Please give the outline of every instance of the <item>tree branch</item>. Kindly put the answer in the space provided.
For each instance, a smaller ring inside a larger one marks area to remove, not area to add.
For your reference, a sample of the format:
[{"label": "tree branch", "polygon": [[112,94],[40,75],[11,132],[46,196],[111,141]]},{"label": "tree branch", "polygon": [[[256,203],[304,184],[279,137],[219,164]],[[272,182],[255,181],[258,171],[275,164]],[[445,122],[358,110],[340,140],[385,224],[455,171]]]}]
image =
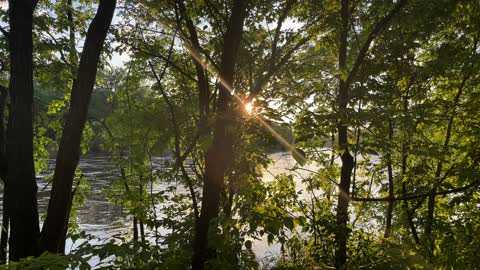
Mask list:
[{"label": "tree branch", "polygon": [[399,0],[395,6],[386,16],[376,23],[374,27],[368,36],[365,42],[361,48],[357,57],[355,61],[352,69],[349,73],[347,78],[345,82],[346,82],[347,88],[351,83],[363,61],[372,42],[384,27],[389,24],[395,15],[395,14],[399,12],[404,5],[406,4],[407,0]]},{"label": "tree branch", "polygon": [[286,3],[285,7],[282,12],[277,21],[277,25],[275,30],[275,34],[273,39],[271,51],[271,55],[270,64],[272,68],[275,64],[276,55],[278,46],[278,41],[280,37],[281,30],[283,23],[288,15],[288,14],[297,0],[290,0]]},{"label": "tree branch", "polygon": [[171,66],[174,68],[189,79],[195,82],[197,82],[197,78],[196,80],[191,74],[189,74],[173,62],[171,60],[164,56],[160,54],[153,53],[140,48],[132,44],[126,43],[125,44],[127,45],[138,52],[145,54],[149,56],[155,57],[160,59],[166,62]]},{"label": "tree branch", "polygon": [[[186,182],[188,188],[191,196],[193,209],[194,210],[195,220],[197,222],[199,215],[199,210],[193,183],[185,169],[180,151],[180,131],[179,131],[176,117],[174,107],[168,96],[161,85],[161,80],[162,78],[158,76],[150,60],[148,63],[151,69],[153,75],[157,82],[158,87],[169,109],[171,115],[171,119],[173,127],[175,140],[174,138],[176,162],[175,167],[180,169]],[[171,45],[168,58],[170,58],[173,46],[173,41]],[[164,69],[166,69],[166,65]]]},{"label": "tree branch", "polygon": [[469,189],[476,186],[480,183],[480,179],[479,179],[465,186],[453,189],[436,192],[432,192],[417,194],[412,194],[402,197],[395,197],[389,198],[391,197],[377,198],[361,198],[351,197],[349,198],[353,201],[370,202],[379,202],[398,201],[411,200],[415,199],[424,198],[433,195],[437,196],[438,195],[447,195],[449,194],[461,192]]},{"label": "tree branch", "polygon": [[[294,52],[298,50],[302,46],[308,42],[311,38],[311,35],[307,35],[309,36],[304,37],[297,42],[291,49],[287,51],[277,64],[275,64],[275,59],[273,59],[274,56],[272,52],[272,57],[270,60],[270,64],[265,75],[261,76],[256,82],[250,90],[250,93],[246,100],[247,103],[252,100],[255,96],[259,94],[262,89],[271,77],[277,73],[279,69],[287,63],[290,59]],[[275,57],[276,59],[276,54]]]}]

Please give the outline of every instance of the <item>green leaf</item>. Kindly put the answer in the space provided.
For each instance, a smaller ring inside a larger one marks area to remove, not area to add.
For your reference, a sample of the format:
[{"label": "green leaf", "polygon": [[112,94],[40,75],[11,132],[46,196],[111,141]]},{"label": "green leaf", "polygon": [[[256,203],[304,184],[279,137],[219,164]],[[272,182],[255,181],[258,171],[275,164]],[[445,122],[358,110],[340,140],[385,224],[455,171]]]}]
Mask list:
[{"label": "green leaf", "polygon": [[267,239],[268,243],[271,244],[273,243],[274,237],[272,234],[268,234]]},{"label": "green leaf", "polygon": [[304,166],[306,162],[306,157],[305,153],[302,149],[298,148],[294,148],[293,150],[292,148],[292,155],[295,160],[300,166]]},{"label": "green leaf", "polygon": [[339,69],[338,71],[339,77],[340,75],[341,80],[345,82],[347,80],[349,73],[347,70],[343,69]]},{"label": "green leaf", "polygon": [[252,247],[252,241],[251,240],[247,240],[246,242],[245,240],[245,246],[247,249],[251,249]]},{"label": "green leaf", "polygon": [[293,218],[289,217],[288,216],[285,220],[285,228],[286,226],[289,230],[293,230],[294,228],[294,223]]}]

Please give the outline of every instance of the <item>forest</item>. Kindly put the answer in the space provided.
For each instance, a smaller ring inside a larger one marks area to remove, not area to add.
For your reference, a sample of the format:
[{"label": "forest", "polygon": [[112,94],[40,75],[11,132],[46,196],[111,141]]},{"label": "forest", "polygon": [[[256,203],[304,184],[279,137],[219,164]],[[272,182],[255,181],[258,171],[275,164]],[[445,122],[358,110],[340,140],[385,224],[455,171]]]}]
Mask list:
[{"label": "forest", "polygon": [[7,0],[0,0],[0,189],[1,201],[0,269],[255,269],[259,270],[380,269],[480,269],[480,6],[477,0]]}]

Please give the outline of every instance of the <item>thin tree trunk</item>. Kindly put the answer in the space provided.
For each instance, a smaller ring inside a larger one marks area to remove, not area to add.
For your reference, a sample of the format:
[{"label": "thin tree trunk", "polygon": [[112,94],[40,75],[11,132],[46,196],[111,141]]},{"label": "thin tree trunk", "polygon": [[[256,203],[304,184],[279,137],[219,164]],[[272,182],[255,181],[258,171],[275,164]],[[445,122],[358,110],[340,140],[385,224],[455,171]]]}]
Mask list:
[{"label": "thin tree trunk", "polygon": [[[231,93],[225,84],[218,83],[219,93],[217,115],[214,130],[213,141],[206,154],[205,161],[205,176],[203,188],[201,213],[195,231],[193,256],[192,261],[192,270],[199,270],[204,269],[204,263],[209,258],[208,245],[208,234],[210,222],[218,216],[220,197],[224,187],[224,179],[225,173],[232,160],[232,155],[233,141],[228,131],[229,127],[232,123],[228,116],[232,114],[229,104],[231,99]],[[233,79],[235,63],[243,29],[243,25],[247,12],[247,2],[242,0],[235,0],[233,6],[232,11],[227,30],[223,40],[222,58],[220,69],[220,75],[223,81],[231,87],[233,83]]]},{"label": "thin tree trunk", "polygon": [[352,171],[354,165],[354,161],[348,147],[348,127],[346,121],[348,118],[348,113],[347,106],[350,100],[349,95],[349,89],[356,76],[369,49],[372,42],[384,27],[388,25],[396,13],[406,4],[407,0],[399,0],[390,12],[376,23],[361,47],[348,76],[344,76],[347,72],[347,57],[348,43],[349,21],[350,16],[349,12],[349,0],[342,0],[341,5],[341,19],[339,49],[339,91],[337,99],[340,118],[338,125],[338,140],[342,163],[339,188],[339,194],[337,208],[337,232],[335,236],[336,245],[335,258],[335,264],[337,269],[346,269],[348,229],[347,225],[348,221],[348,209],[350,197],[350,190]]},{"label": "thin tree trunk", "polygon": [[189,39],[191,43],[192,47],[190,48],[193,62],[195,66],[197,78],[198,83],[197,84],[199,92],[199,128],[201,136],[206,135],[208,128],[209,102],[210,94],[209,87],[206,70],[200,61],[201,57],[201,48],[198,37],[196,29],[194,24],[190,17],[188,16],[184,1],[182,0],[177,0],[178,7],[181,15],[184,19],[186,23],[187,28],[189,35]]},{"label": "thin tree trunk", "polygon": [[8,168],[6,176],[6,183],[8,202],[6,211],[9,215],[10,225],[9,254],[11,260],[17,260],[29,256],[39,255],[37,242],[39,233],[39,220],[37,204],[37,186],[35,176],[33,152],[33,52],[32,26],[33,12],[35,5],[33,0],[10,0],[9,5],[10,31],[10,85],[11,109],[7,132],[7,142],[6,149],[8,161]]},{"label": "thin tree trunk", "polygon": [[[341,152],[341,161],[342,161],[337,210],[337,216],[336,220],[337,228],[337,232],[335,235],[336,248],[335,255],[335,265],[337,269],[345,269],[347,258],[348,220],[348,212],[350,188],[352,171],[354,165],[353,158],[349,151],[348,144],[348,129],[346,121],[347,107],[349,99],[348,94],[348,86],[345,81],[340,75],[339,82],[338,106],[341,117],[338,126],[338,138],[339,148]],[[349,19],[349,0],[342,0],[341,7],[341,25],[339,51],[339,71],[345,71],[347,67],[347,42]]]},{"label": "thin tree trunk", "polygon": [[[333,130],[332,129],[330,138],[331,144],[331,148],[330,161],[329,166],[330,164],[330,168],[334,168],[333,167],[335,160],[336,153],[334,145],[335,145],[335,130]],[[327,192],[326,190],[326,199],[330,202],[333,191],[332,193],[332,189],[329,185]]]},{"label": "thin tree trunk", "polygon": [[139,220],[140,234],[140,238],[142,242],[145,242],[145,238],[144,225],[143,221],[140,217]]},{"label": "thin tree trunk", "polygon": [[57,253],[64,253],[63,247],[65,242],[72,203],[72,187],[75,170],[79,162],[81,137],[86,121],[89,103],[95,82],[98,65],[105,38],[109,29],[115,8],[116,0],[101,0],[96,14],[88,29],[83,51],[81,57],[77,76],[73,84],[70,104],[71,104],[70,110],[66,120],[58,152],[54,174],[51,195],[47,212],[47,217],[44,224],[42,232],[41,245],[42,249]]},{"label": "thin tree trunk", "polygon": [[133,221],[133,239],[136,243],[138,240],[138,229],[137,222],[137,218],[134,214]]},{"label": "thin tree trunk", "polygon": [[74,9],[73,5],[72,0],[67,0],[67,18],[69,25],[69,61],[72,69],[71,71],[72,75],[72,79],[74,79],[76,74],[76,72],[75,68],[76,68],[78,63],[78,59],[76,47],[76,41],[75,32],[76,32],[74,19],[73,16],[73,9]]},{"label": "thin tree trunk", "polygon": [[225,216],[229,218],[231,217],[232,210],[233,204],[233,200],[235,195],[235,191],[234,182],[235,181],[237,180],[235,176],[231,175],[228,183],[228,192],[226,192],[226,201],[224,209]]},{"label": "thin tree trunk", "polygon": [[[407,222],[410,229],[410,231],[414,240],[417,245],[420,245],[419,237],[413,219],[413,213],[410,209],[408,199],[404,199],[406,200],[403,200],[403,205],[405,212],[407,216]],[[406,181],[404,181],[404,180],[406,176],[406,167],[408,155],[407,155],[405,150],[403,150],[404,153],[402,159],[402,167],[401,171],[402,179],[402,193],[404,197],[406,197],[408,193],[407,192]],[[402,148],[406,148],[405,144]]]},{"label": "thin tree trunk", "polygon": [[[176,158],[176,163],[175,167],[179,168],[186,183],[188,187],[192,201],[194,213],[195,225],[198,221],[198,217],[199,217],[197,200],[193,182],[187,172],[183,163],[183,156],[180,152],[180,132],[175,111],[174,104],[170,100],[167,94],[162,86],[162,81],[161,81],[168,64],[168,62],[166,62],[165,66],[160,76],[158,76],[151,62],[148,62],[154,77],[156,79],[158,88],[166,103],[170,113],[172,125],[174,133],[174,147],[175,149],[174,154]],[[174,37],[169,50],[168,59],[170,59],[175,39],[175,35]],[[189,152],[185,152],[185,154]]]},{"label": "thin tree trunk", "polygon": [[[427,205],[427,217],[425,225],[425,239],[427,240],[429,251],[433,253],[433,245],[432,230],[434,219],[434,215],[435,203],[436,195],[435,195],[439,183],[435,183],[430,196],[429,194]],[[452,110],[451,115],[448,122],[447,127],[445,138],[442,150],[442,153],[446,153],[448,149],[450,143],[454,121],[456,113],[456,108],[458,105],[465,86],[467,80],[469,76],[469,74],[463,78],[453,102],[453,106]],[[435,181],[439,181],[442,172],[443,166],[443,162],[440,160],[437,164],[435,175]]]},{"label": "thin tree trunk", "polygon": [[[402,193],[405,198],[407,194],[406,177],[408,154],[409,147],[407,143],[408,139],[406,135],[405,137],[404,135],[402,145],[402,157],[401,166],[402,188]],[[421,244],[419,238],[413,219],[413,212],[410,210],[409,201],[404,199],[403,203],[403,207],[406,214],[408,226],[409,228],[415,243],[417,246]],[[409,100],[408,101],[409,92],[410,88],[414,81],[413,77],[408,88],[407,86],[405,96],[403,102],[403,112],[406,116],[408,112]]]}]

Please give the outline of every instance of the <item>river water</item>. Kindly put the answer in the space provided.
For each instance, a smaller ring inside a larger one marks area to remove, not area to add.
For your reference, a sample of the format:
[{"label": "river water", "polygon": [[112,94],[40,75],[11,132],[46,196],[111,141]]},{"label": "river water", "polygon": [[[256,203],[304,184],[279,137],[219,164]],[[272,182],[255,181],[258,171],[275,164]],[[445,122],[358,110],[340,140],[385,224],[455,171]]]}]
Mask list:
[{"label": "river water", "polygon": [[[91,193],[82,207],[77,210],[78,212],[77,222],[81,231],[100,239],[108,240],[116,235],[129,233],[132,225],[131,218],[125,210],[109,201],[103,191],[109,188],[113,180],[119,177],[119,170],[109,158],[105,156],[98,157],[88,156],[83,156],[80,161],[79,167],[91,187]],[[295,166],[295,162],[290,153],[284,152],[272,154],[269,156],[273,161],[264,172],[263,181],[274,181],[276,175],[283,173],[287,173]],[[45,213],[47,208],[50,190],[50,181],[55,159],[47,160],[48,168],[45,172],[37,175],[39,211],[41,215]],[[278,255],[279,251],[279,245],[268,245],[266,239],[266,234],[265,239],[255,240],[253,243],[253,250],[259,259],[266,257]],[[294,178],[298,184],[298,189],[302,189],[301,179],[308,176],[308,170],[315,170],[315,166],[307,170],[298,172],[294,174]],[[157,157],[153,159],[154,168],[159,169],[165,168],[165,161],[168,161],[169,157]],[[69,240],[66,246],[66,253],[70,252],[73,243]],[[162,187],[158,186],[153,189],[158,192]],[[0,197],[3,193],[3,185],[0,188]],[[159,205],[158,210],[161,214],[161,205]],[[0,198],[0,206],[2,201]]]}]

